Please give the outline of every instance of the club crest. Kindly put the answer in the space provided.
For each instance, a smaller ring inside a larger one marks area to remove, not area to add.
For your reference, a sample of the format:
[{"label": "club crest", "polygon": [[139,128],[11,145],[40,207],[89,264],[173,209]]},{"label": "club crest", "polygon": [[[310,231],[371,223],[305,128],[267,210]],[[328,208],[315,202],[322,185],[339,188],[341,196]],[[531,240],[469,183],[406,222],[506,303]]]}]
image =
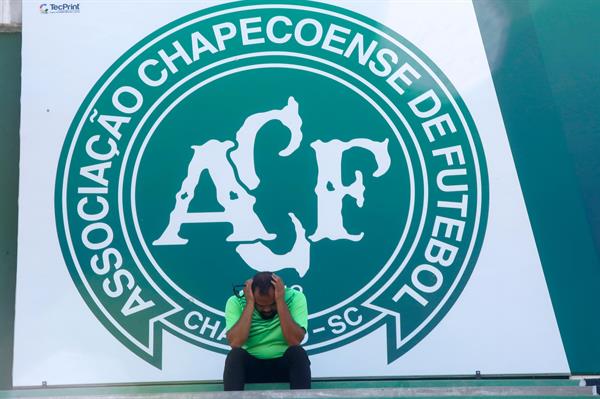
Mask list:
[{"label": "club crest", "polygon": [[98,319],[126,347],[157,367],[161,367],[163,329],[201,348],[223,353],[229,350],[225,337],[224,306],[231,288],[258,271],[276,271],[288,285],[305,292],[309,305],[309,327],[304,345],[311,354],[337,349],[386,325],[388,363],[398,359],[432,330],[456,301],[474,269],[484,236],[488,210],[487,173],[482,145],[468,109],[447,77],[422,51],[394,31],[349,10],[313,2],[251,2],[225,4],[186,16],[150,34],[117,60],[90,91],[73,121],[64,144],[57,175],[55,202],[58,232],[65,261],[78,290]]}]

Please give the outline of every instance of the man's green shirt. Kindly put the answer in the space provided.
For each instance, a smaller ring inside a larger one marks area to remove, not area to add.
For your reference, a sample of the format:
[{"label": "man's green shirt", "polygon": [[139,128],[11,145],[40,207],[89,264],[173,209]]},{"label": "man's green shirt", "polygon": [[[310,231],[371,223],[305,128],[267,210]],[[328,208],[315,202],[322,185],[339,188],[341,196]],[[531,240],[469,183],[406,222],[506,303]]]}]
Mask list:
[{"label": "man's green shirt", "polygon": [[[284,338],[280,323],[279,314],[270,320],[264,320],[260,315],[257,310],[254,310],[250,329],[247,342],[241,347],[253,356],[262,359],[271,359],[281,357],[289,346]],[[308,320],[307,302],[303,293],[290,288],[285,288],[285,300],[292,318],[299,326],[307,330]],[[227,301],[225,310],[226,326],[227,332],[235,325],[242,315],[246,302],[245,298],[239,298],[235,296],[231,296]]]}]

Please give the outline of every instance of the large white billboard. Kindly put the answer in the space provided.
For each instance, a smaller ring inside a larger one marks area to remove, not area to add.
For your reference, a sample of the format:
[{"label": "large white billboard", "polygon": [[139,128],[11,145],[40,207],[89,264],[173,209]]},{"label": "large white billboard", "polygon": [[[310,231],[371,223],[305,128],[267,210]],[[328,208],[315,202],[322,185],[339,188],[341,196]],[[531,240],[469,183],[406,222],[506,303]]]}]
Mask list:
[{"label": "large white billboard", "polygon": [[545,282],[471,2],[354,1],[316,2],[84,2],[24,4],[18,271],[16,310],[14,386],[155,381],[220,380],[227,348],[223,307],[233,288],[260,270],[277,271],[288,286],[304,291],[309,304],[309,325],[304,346],[309,353],[314,377],[465,375],[479,371],[489,374],[569,373],[568,365]]}]

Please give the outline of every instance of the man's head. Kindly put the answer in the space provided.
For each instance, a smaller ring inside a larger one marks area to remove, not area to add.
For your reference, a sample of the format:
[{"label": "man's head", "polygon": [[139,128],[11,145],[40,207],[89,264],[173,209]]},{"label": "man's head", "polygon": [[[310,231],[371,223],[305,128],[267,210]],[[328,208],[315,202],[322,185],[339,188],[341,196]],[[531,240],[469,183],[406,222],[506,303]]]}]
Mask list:
[{"label": "man's head", "polygon": [[254,297],[255,308],[259,313],[262,318],[267,320],[274,318],[277,313],[277,310],[275,301],[274,288],[272,284],[273,272],[259,272],[252,278],[252,290]]}]

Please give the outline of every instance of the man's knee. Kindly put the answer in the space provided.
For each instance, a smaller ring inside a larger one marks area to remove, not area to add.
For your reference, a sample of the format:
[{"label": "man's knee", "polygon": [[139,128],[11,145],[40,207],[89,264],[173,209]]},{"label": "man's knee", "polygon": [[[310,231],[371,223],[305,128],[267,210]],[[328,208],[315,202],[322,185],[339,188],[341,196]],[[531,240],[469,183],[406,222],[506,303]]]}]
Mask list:
[{"label": "man's knee", "polygon": [[291,346],[285,351],[284,357],[288,360],[290,388],[293,389],[311,389],[311,376],[310,361],[306,352],[301,346]]},{"label": "man's knee", "polygon": [[238,347],[239,348],[232,348],[230,352],[228,354],[226,358],[226,365],[231,364],[239,363],[243,362],[245,358],[247,353],[246,350]]},{"label": "man's knee", "polygon": [[246,369],[245,360],[247,352],[241,348],[233,348],[227,355],[224,367],[223,373],[224,391],[231,391],[242,390],[244,389]]},{"label": "man's knee", "polygon": [[298,345],[299,346],[292,346],[288,347],[288,348],[284,354],[284,357],[286,357],[291,360],[290,361],[302,363],[306,363],[310,364],[310,361],[306,352],[303,347]]}]

